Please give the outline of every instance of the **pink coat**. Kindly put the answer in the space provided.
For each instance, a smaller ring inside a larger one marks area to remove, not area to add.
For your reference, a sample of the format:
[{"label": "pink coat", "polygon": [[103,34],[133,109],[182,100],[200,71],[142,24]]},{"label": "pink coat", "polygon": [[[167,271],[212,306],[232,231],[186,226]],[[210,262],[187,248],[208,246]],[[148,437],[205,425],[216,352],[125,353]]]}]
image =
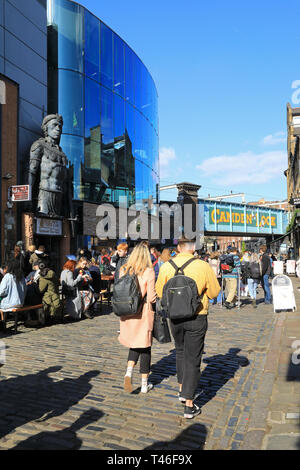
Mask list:
[{"label": "pink coat", "polygon": [[139,276],[138,279],[143,297],[147,294],[147,301],[144,305],[141,314],[131,317],[120,318],[120,334],[118,338],[121,344],[129,348],[146,348],[152,345],[152,332],[153,328],[154,314],[151,303],[156,301],[155,282],[155,274],[153,268],[147,268],[142,276]]}]

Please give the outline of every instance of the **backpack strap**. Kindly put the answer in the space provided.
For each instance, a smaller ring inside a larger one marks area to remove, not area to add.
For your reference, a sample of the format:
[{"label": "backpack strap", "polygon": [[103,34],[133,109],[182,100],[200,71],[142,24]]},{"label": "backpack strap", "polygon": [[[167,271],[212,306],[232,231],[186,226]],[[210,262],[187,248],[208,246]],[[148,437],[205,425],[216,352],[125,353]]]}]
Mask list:
[{"label": "backpack strap", "polygon": [[195,258],[191,258],[181,266],[179,267],[175,264],[173,260],[170,259],[168,262],[170,263],[175,270],[175,276],[177,275],[180,270],[183,275],[184,273],[184,269],[193,261],[197,259]]},{"label": "backpack strap", "polygon": [[184,269],[192,262],[196,260],[196,258],[192,258],[190,259],[180,267],[179,266],[178,271],[181,271],[183,275],[184,273]]}]

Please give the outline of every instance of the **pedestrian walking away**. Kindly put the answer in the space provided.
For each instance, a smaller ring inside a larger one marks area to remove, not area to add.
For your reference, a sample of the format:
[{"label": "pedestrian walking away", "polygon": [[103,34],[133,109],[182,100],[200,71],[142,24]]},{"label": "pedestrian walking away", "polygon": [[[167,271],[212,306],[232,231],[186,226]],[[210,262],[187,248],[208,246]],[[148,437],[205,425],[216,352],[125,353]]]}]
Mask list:
[{"label": "pedestrian walking away", "polygon": [[[171,331],[175,342],[177,379],[179,388],[178,395],[179,401],[185,405],[184,412],[184,418],[192,418],[201,412],[200,408],[194,403],[195,395],[200,375],[200,369],[205,337],[208,325],[207,319],[209,300],[217,297],[220,291],[220,287],[215,274],[208,263],[194,257],[195,242],[190,240],[182,239],[177,243],[178,255],[161,266],[156,284],[156,291],[170,319]],[[172,289],[168,288],[170,281],[182,284],[182,288]],[[189,292],[193,292],[192,298],[186,301]],[[182,311],[175,311],[179,304]],[[185,298],[181,305],[180,297]],[[178,319],[171,319],[176,314]],[[177,299],[171,299],[175,295]]]},{"label": "pedestrian walking away", "polygon": [[137,278],[141,296],[143,300],[141,311],[136,315],[120,317],[120,334],[118,338],[120,343],[129,348],[127,367],[126,373],[124,379],[124,389],[129,392],[132,392],[132,376],[134,368],[140,358],[141,388],[141,392],[146,393],[153,388],[153,384],[147,382],[150,371],[151,357],[152,335],[154,316],[153,305],[156,301],[155,282],[155,275],[151,260],[149,249],[144,243],[139,243],[133,250],[126,263],[120,268],[120,278],[119,282],[121,282],[123,276],[128,275]]},{"label": "pedestrian walking away", "polygon": [[267,253],[266,254],[267,249],[266,245],[262,245],[259,249],[260,258],[262,274],[262,285],[264,292],[264,303],[267,304],[271,304],[271,293],[269,283],[269,279],[271,272],[270,258],[269,257]]},{"label": "pedestrian walking away", "polygon": [[[222,272],[223,279],[225,282],[225,288],[227,292],[227,296],[224,304],[226,308],[230,309],[235,307],[237,303],[237,295],[239,277],[240,263],[240,259],[238,255],[237,248],[232,246],[229,250],[225,258],[225,265],[221,257],[221,269],[224,265],[229,267],[228,269]],[[230,263],[230,257],[233,260]]]}]

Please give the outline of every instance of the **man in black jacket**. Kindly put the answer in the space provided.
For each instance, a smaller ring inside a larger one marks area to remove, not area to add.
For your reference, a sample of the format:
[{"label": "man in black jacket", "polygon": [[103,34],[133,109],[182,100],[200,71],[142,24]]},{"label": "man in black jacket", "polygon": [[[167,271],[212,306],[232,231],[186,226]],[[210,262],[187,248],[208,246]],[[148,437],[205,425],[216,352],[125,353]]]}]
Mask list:
[{"label": "man in black jacket", "polygon": [[271,294],[269,284],[269,278],[271,271],[270,257],[266,254],[267,248],[265,245],[262,245],[259,250],[261,264],[262,270],[262,286],[264,290],[264,296],[265,294],[264,303],[267,304],[271,304]]}]

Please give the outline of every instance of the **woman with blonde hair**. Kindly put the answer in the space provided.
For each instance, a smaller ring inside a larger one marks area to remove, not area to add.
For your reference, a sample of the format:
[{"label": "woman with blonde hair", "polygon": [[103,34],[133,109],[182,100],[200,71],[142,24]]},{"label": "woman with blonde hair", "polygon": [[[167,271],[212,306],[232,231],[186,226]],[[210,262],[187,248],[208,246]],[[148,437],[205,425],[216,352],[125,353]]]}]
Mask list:
[{"label": "woman with blonde hair", "polygon": [[141,393],[146,393],[153,388],[153,384],[148,383],[148,378],[150,371],[151,356],[152,334],[154,318],[154,313],[152,305],[156,300],[155,283],[155,275],[148,246],[142,242],[134,248],[125,265],[120,268],[120,278],[127,274],[137,276],[141,294],[144,300],[142,310],[140,314],[120,318],[120,329],[119,342],[123,345],[129,348],[129,352],[127,366],[127,370],[124,379],[124,389],[129,392],[132,392],[132,375],[134,367],[140,357],[141,389]]}]

